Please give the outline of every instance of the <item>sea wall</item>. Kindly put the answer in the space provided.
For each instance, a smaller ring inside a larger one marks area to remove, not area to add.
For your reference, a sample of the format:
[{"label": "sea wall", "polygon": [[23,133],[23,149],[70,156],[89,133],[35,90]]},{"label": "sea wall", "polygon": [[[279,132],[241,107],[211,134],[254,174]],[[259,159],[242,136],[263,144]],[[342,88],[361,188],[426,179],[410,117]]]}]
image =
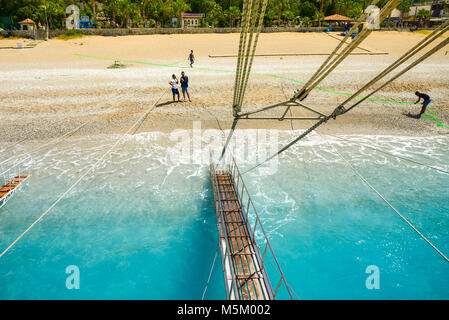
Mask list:
[{"label": "sea wall", "polygon": [[[108,36],[142,35],[162,34],[188,34],[211,33],[239,33],[241,28],[113,28],[111,29],[80,29],[76,31],[85,35]],[[284,32],[308,32],[323,31],[327,29],[324,27],[309,27],[311,28],[303,27],[268,27],[262,28],[261,32],[265,33]],[[34,31],[32,30],[17,30],[12,31],[12,35],[20,37],[37,39],[45,37],[45,31],[41,30]],[[49,30],[49,38],[53,38],[65,33],[67,30]]]}]

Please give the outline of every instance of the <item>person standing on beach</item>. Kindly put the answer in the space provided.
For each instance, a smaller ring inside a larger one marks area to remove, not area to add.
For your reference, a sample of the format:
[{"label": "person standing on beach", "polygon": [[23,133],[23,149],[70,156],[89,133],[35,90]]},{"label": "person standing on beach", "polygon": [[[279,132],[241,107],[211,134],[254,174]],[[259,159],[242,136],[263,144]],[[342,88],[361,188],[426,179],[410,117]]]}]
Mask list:
[{"label": "person standing on beach", "polygon": [[173,102],[177,102],[175,100],[175,95],[179,96],[178,97],[178,102],[180,102],[180,97],[178,87],[178,81],[175,74],[174,75],[173,73],[172,78],[169,82],[169,84],[170,84],[173,96]]},{"label": "person standing on beach", "polygon": [[184,70],[183,72],[182,70],[180,79],[182,92],[183,94],[183,98],[185,102],[185,96],[187,93],[187,96],[190,103],[191,101],[190,96],[188,90],[188,84],[189,80],[188,76],[185,75]]},{"label": "person standing on beach", "polygon": [[424,93],[420,93],[418,90],[417,92],[416,90],[415,95],[418,96],[418,100],[414,103],[417,104],[421,99],[425,100],[423,102],[423,106],[420,113],[419,112],[418,117],[422,117],[420,116],[425,112],[428,105],[431,101],[430,96]]},{"label": "person standing on beach", "polygon": [[190,62],[190,67],[193,67],[194,60],[194,56],[193,51],[192,49],[191,51],[188,58]]}]

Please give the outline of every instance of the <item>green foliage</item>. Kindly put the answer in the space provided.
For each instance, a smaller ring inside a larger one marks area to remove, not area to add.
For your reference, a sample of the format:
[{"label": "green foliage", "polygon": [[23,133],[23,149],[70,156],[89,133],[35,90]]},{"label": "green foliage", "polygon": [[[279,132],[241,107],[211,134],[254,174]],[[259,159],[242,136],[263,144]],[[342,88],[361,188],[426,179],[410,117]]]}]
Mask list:
[{"label": "green foliage", "polygon": [[[93,21],[94,8],[97,15],[103,16],[108,20],[102,24],[106,26],[133,27],[144,25],[148,27],[159,26],[169,26],[171,18],[178,17],[184,12],[206,13],[206,24],[223,27],[237,26],[239,22],[243,4],[243,0],[73,0],[81,9],[80,15],[89,15]],[[268,0],[264,22],[266,26],[273,25],[284,25],[288,23],[297,23],[306,21],[311,22],[321,16],[339,14],[354,18],[359,17],[365,7],[370,4],[371,0]],[[72,0],[0,0],[0,16],[11,16],[15,22],[28,18],[45,25],[45,7],[47,10],[47,14],[50,27],[54,29],[65,27],[65,8],[70,4]],[[398,7],[406,13],[410,7],[410,0],[403,0]],[[383,7],[388,0],[380,0],[377,5]]]},{"label": "green foliage", "polygon": [[126,65],[119,63],[119,61],[114,61],[114,64],[111,65],[106,68],[111,69],[121,69],[126,68]]},{"label": "green foliage", "polygon": [[230,27],[234,27],[236,23],[236,20],[241,18],[241,12],[239,8],[235,6],[231,6],[226,10],[225,9],[224,14],[228,21],[229,19],[230,23]]},{"label": "green foliage", "polygon": [[431,12],[428,10],[424,9],[420,9],[417,14],[417,18],[421,19],[426,20],[430,19],[431,15]]},{"label": "green foliage", "polygon": [[409,0],[403,0],[397,7],[397,9],[401,11],[401,13],[402,17],[404,13],[408,13],[410,10],[411,5],[411,1]]},{"label": "green foliage", "polygon": [[300,6],[300,16],[303,17],[313,18],[319,13],[319,9],[313,4],[311,2],[305,1]]},{"label": "green foliage", "polygon": [[55,38],[66,41],[69,40],[83,37],[83,34],[79,33],[74,30],[67,30],[67,32]]}]

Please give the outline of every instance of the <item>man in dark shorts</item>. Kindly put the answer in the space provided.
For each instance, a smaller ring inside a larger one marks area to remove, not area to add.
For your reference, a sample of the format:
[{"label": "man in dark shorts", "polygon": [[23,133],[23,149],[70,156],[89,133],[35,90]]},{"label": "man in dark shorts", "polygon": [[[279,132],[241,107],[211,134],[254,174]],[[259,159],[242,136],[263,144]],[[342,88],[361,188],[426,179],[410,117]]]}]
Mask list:
[{"label": "man in dark shorts", "polygon": [[185,94],[187,94],[190,103],[191,101],[190,96],[188,90],[188,84],[189,80],[188,76],[185,75],[184,71],[182,71],[181,74],[180,80],[182,92],[183,94],[183,98],[185,102]]},{"label": "man in dark shorts", "polygon": [[194,56],[193,51],[192,49],[191,51],[188,58],[190,62],[190,67],[193,67],[194,60]]},{"label": "man in dark shorts", "polygon": [[425,112],[428,105],[431,101],[430,96],[424,93],[420,93],[418,90],[417,92],[416,90],[415,95],[418,96],[418,100],[414,103],[416,104],[422,99],[424,100],[423,105],[423,106],[420,113],[419,112],[418,117],[422,117],[420,116]]}]

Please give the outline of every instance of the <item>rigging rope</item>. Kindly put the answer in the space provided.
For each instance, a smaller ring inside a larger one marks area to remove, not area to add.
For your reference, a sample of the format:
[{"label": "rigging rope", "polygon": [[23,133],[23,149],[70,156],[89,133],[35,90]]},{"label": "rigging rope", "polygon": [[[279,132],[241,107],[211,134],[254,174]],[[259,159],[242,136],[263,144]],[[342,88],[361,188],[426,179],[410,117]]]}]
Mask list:
[{"label": "rigging rope", "polygon": [[223,148],[219,162],[222,160],[235,129],[239,118],[238,114],[241,110],[248,82],[257,45],[263,22],[268,0],[245,0],[244,3],[242,17],[242,24],[240,36],[238,57],[237,64],[234,91],[233,110],[234,120],[226,142]]},{"label": "rigging rope", "polygon": [[331,145],[333,149],[347,164],[358,176],[362,181],[378,195],[392,210],[404,221],[424,240],[439,254],[448,262],[449,262],[449,260],[446,255],[445,255],[431,242],[415,227],[387,200],[385,199],[383,195],[378,192],[364,177],[357,171],[347,159],[342,156],[338,150]]},{"label": "rigging rope", "polygon": [[216,259],[218,254],[219,248],[220,247],[218,243],[217,247],[213,261],[210,271],[209,275],[204,291],[203,290],[202,300],[204,300],[204,297],[208,288],[214,267]]},{"label": "rigging rope", "polygon": [[[250,17],[254,20],[252,26],[248,27],[247,20],[242,28],[239,47],[239,55],[237,67],[235,87],[234,90],[240,90],[234,93],[234,98],[233,113],[235,119],[226,143],[222,151],[221,161],[226,151],[226,149],[233,134],[239,118],[239,114],[243,100],[248,78],[251,70],[252,60],[254,57],[258,37],[263,20],[263,16],[265,12],[266,5],[265,0],[264,1],[260,14],[259,10],[258,2],[256,2],[256,16],[259,12],[259,23],[256,35],[256,40],[253,45],[252,55],[249,57],[249,48],[252,42],[252,37],[254,30],[255,17],[250,15],[253,14],[252,8],[253,2],[249,5],[244,5],[244,10],[243,17]],[[303,87],[301,91],[296,93],[290,101],[301,100],[305,99],[310,91],[318,85],[323,80],[371,33],[369,28],[365,27],[353,41],[345,47],[341,53],[332,60],[339,50],[346,42],[347,36],[343,38],[331,54],[312,77]],[[402,0],[390,0],[380,11],[379,24],[383,21],[399,3]],[[244,47],[246,44],[246,34],[249,27],[250,31],[250,39],[247,48],[247,54],[245,58],[245,64],[242,75],[240,76],[242,60],[241,54],[245,51]],[[361,22],[366,18],[367,14],[363,13],[358,22],[352,27],[351,32],[360,26]],[[323,118],[317,125],[318,126],[330,119]],[[250,58],[249,70],[245,70]],[[255,112],[259,112],[268,109],[264,108]],[[372,4],[376,4],[378,0],[373,0]],[[259,1],[257,0],[247,0],[250,1]],[[238,83],[240,80],[240,87]]]},{"label": "rigging rope", "polygon": [[[349,45],[345,42],[351,34],[355,32],[366,18],[368,14],[364,12],[348,33],[340,42],[334,50],[316,72],[302,88],[293,96],[292,100],[304,100],[310,92],[332,72],[352,51],[356,49],[363,40],[371,34],[372,30],[365,27]],[[402,0],[390,0],[381,10],[379,18],[379,24],[383,21],[400,2]],[[338,56],[336,56],[338,51],[345,43],[347,45]],[[374,0],[371,5],[376,5],[379,0]]]},{"label": "rigging rope", "polygon": [[[233,106],[236,106],[239,97],[238,93],[239,84],[240,86],[241,69],[243,62],[243,53],[245,49],[246,45],[246,34],[248,29],[249,13],[249,5],[250,1],[245,0],[243,4],[243,8],[242,17],[240,37],[238,55],[234,88],[234,95]],[[233,109],[234,114],[235,116],[238,110]]]},{"label": "rigging rope", "polygon": [[317,134],[325,141],[327,145],[329,145],[348,166],[352,169],[354,173],[356,173],[359,178],[371,189],[405,222],[424,240],[439,254],[449,263],[449,260],[446,255],[445,255],[431,242],[411,223],[381,194],[363,177],[345,157],[340,153],[336,147],[324,139],[320,132],[316,131]]},{"label": "rigging rope", "polygon": [[103,161],[105,157],[111,153],[116,146],[120,144],[127,134],[131,134],[130,133],[134,127],[151,112],[155,109],[155,106],[162,97],[166,92],[164,88],[164,91],[157,101],[153,105],[153,107],[149,110],[131,126],[121,138],[117,142],[113,144],[111,148],[109,149],[79,178],[46,210],[19,236],[0,254],[0,259],[4,255],[25,235],[40,221],[69,193],[72,190],[90,173]]},{"label": "rigging rope", "polygon": [[[263,7],[259,8],[259,0],[253,0],[257,2],[256,3],[255,15],[253,16],[254,22],[253,28],[256,28],[256,22],[257,26],[255,38],[252,49],[251,53],[249,56],[249,65],[247,73],[245,75],[244,82],[242,83],[242,87],[240,91],[240,99],[238,104],[240,109],[241,108],[246,90],[248,81],[252,66],[259,37],[263,23],[265,12],[267,6],[268,0],[263,0],[262,6]],[[248,48],[248,55],[249,53],[249,46]],[[258,21],[256,20],[258,17]]]},{"label": "rigging rope", "polygon": [[[252,170],[269,161],[287,149],[295,143],[303,138],[315,129],[332,118],[334,119],[338,116],[346,113],[392,82],[411,69],[438,51],[449,43],[449,38],[442,41],[409,65],[383,84],[347,109],[344,108],[344,102],[337,107],[331,115],[327,116],[320,120],[294,140],[274,154],[262,162],[251,168],[243,173],[244,174]],[[398,64],[396,61],[382,72],[380,73],[381,77],[377,76],[375,77],[376,81],[371,81],[366,85],[361,88],[358,92],[362,91],[378,81],[385,76],[390,73],[400,65],[410,58],[411,56],[416,55],[419,51],[432,42],[448,29],[447,25],[436,35],[432,33],[427,36],[425,41],[417,45],[415,50],[414,48],[400,58],[398,60],[402,62]],[[346,100],[349,101],[356,95],[353,95]]]},{"label": "rigging rope", "polygon": [[441,25],[412,48],[404,54],[392,64],[383,71],[378,75],[366,84],[350,97],[340,104],[341,107],[346,104],[372,85],[384,77],[389,73],[397,68],[431,43],[437,39],[447,31],[449,30],[449,20]]},{"label": "rigging rope", "polygon": [[[432,243],[416,228],[389,202],[358,172],[353,166],[338,150],[335,146],[331,144],[322,136],[320,132],[316,131],[316,132],[322,139],[328,145],[338,154],[340,158],[346,162],[346,163],[360,179],[380,197],[389,207],[416,232],[420,237],[424,240],[438,253],[449,263],[449,259]],[[412,162],[418,162],[412,160]],[[428,167],[427,165],[423,164]]]},{"label": "rigging rope", "polygon": [[[354,104],[349,108],[346,110],[341,110],[345,113],[349,111],[355,107],[386,86],[417,65],[445,46],[449,43],[449,38],[448,38],[443,41],[430,50],[421,57],[412,63],[397,74],[387,81],[382,85]],[[337,109],[342,109],[340,108],[344,105],[340,105]],[[361,90],[363,89],[364,90],[366,88],[362,88]]]}]

